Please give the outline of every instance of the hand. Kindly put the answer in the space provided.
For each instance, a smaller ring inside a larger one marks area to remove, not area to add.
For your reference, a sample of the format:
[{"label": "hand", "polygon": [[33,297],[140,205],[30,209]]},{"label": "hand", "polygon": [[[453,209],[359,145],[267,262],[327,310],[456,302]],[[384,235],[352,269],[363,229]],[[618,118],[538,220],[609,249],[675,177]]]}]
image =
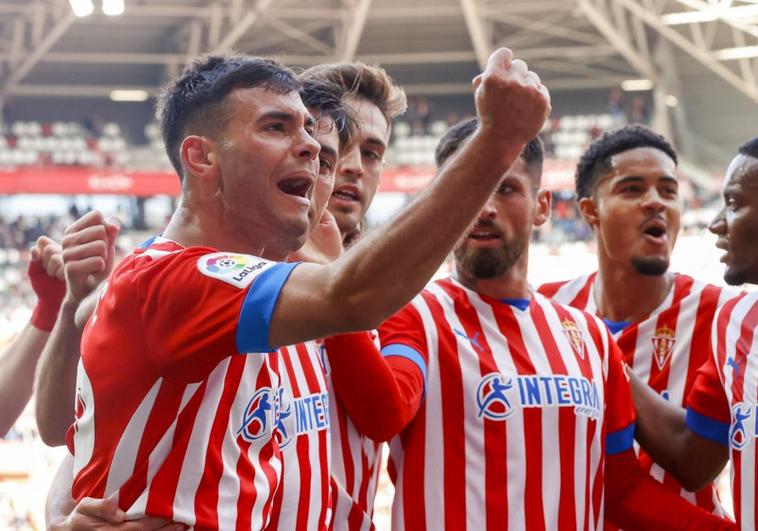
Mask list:
[{"label": "hand", "polygon": [[305,244],[297,251],[290,254],[287,259],[289,261],[300,261],[312,263],[327,264],[337,259],[343,253],[342,237],[336,221],[334,217],[328,210],[325,209],[319,222],[311,231]]},{"label": "hand", "polygon": [[480,122],[480,129],[498,137],[510,144],[525,144],[537,136],[551,110],[549,93],[537,74],[529,70],[527,65],[523,60],[513,59],[513,52],[506,48],[500,48],[491,54],[484,72],[473,80],[477,110]]},{"label": "hand", "polygon": [[115,501],[108,499],[83,498],[78,504],[70,515],[63,520],[50,522],[47,530],[54,531],[74,530],[79,531],[94,530],[151,531],[160,529],[166,531],[177,531],[185,529],[185,525],[173,523],[168,520],[154,517],[146,517],[136,520],[126,520],[126,515],[117,505]]},{"label": "hand", "polygon": [[60,306],[66,291],[61,247],[57,242],[46,236],[40,236],[30,250],[30,261],[26,271],[38,300],[32,315],[31,323],[37,328],[44,331],[51,331],[55,323]]},{"label": "hand", "polygon": [[79,302],[84,298],[98,285],[107,278],[113,268],[116,238],[120,227],[111,221],[105,219],[99,211],[91,211],[80,218],[67,228],[62,243],[64,268],[68,289],[68,295],[72,300]]}]

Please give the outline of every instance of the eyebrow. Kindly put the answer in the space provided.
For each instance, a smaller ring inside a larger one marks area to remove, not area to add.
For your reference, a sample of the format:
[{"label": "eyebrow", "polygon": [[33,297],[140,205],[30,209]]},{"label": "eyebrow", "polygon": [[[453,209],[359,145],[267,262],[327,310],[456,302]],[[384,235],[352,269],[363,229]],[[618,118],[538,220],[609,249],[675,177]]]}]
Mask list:
[{"label": "eyebrow", "polygon": [[[275,119],[283,121],[290,123],[295,122],[297,116],[293,113],[282,111],[277,111],[275,110],[264,113],[258,120],[260,122],[268,120]],[[309,114],[307,114],[304,121],[304,127],[313,126],[315,123],[314,117]]]},{"label": "eyebrow", "polygon": [[[632,175],[628,175],[630,176],[625,176],[614,182],[614,186],[620,184],[631,182],[637,182],[646,180],[644,177]],[[672,176],[668,175],[663,175],[657,179],[677,184],[678,187],[678,180]]]},{"label": "eyebrow", "polygon": [[370,137],[365,140],[365,143],[373,145],[375,145],[384,149],[386,149],[387,145],[381,140],[375,137]]},{"label": "eyebrow", "polygon": [[321,144],[321,147],[320,152],[326,154],[330,155],[338,159],[338,155],[337,151],[330,146],[328,146]]}]

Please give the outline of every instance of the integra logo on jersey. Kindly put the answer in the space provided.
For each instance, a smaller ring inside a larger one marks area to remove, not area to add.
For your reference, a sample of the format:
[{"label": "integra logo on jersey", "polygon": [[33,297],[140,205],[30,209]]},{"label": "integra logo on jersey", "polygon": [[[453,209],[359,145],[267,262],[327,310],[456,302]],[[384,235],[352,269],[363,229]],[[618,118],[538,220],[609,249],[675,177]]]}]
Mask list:
[{"label": "integra logo on jersey", "polygon": [[285,427],[285,419],[291,415],[291,407],[282,408],[284,388],[273,389],[269,387],[265,387],[256,391],[244,410],[241,426],[235,434],[248,442],[253,442],[269,436],[274,428],[278,428],[280,439],[288,439],[289,435]]},{"label": "integra logo on jersey", "polygon": [[598,419],[602,412],[602,404],[596,383],[584,377],[565,375],[527,375],[507,376],[500,373],[491,373],[484,376],[477,387],[476,398],[478,409],[478,416],[494,420],[505,420],[515,412],[517,405],[523,408],[552,407],[573,407],[576,414],[586,416],[592,419]]},{"label": "integra logo on jersey", "polygon": [[[732,448],[738,451],[743,450],[746,445],[750,442],[749,430],[744,424],[751,419],[753,413],[753,409],[750,404],[740,402],[733,405],[731,412],[732,420],[729,432],[729,441]],[[758,424],[754,427],[753,439],[758,435]]]},{"label": "integra logo on jersey", "polygon": [[222,253],[211,253],[198,259],[197,266],[200,272],[206,275],[226,282],[236,287],[243,288],[247,287],[259,273],[275,263],[253,256],[249,255]]}]

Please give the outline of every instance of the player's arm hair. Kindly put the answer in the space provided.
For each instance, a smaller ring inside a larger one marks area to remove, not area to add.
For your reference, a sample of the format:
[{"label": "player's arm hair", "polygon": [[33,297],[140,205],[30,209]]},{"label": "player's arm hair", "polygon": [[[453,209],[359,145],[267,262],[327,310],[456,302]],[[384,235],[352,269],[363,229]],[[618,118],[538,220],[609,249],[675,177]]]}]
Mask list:
[{"label": "player's arm hair", "polygon": [[82,327],[77,326],[77,311],[80,305],[74,301],[67,298],[62,305],[58,320],[43,351],[37,373],[35,411],[39,433],[44,443],[50,446],[59,446],[65,444],[66,431],[74,420],[74,408],[76,389],[76,376],[78,363],[80,356],[80,346],[82,335]]},{"label": "player's arm hair", "polygon": [[393,222],[369,234],[338,259],[329,265],[302,264],[296,268],[283,288],[272,319],[269,336],[271,346],[286,345],[338,333],[373,329],[413,298],[424,286],[447,256],[457,240],[480,210],[507,169],[515,162],[524,146],[520,144],[506,144],[491,132],[484,134],[479,129],[471,139],[442,169],[440,173]]},{"label": "player's arm hair", "polygon": [[28,323],[0,356],[0,405],[0,436],[5,435],[21,413],[31,397],[33,389],[35,367],[50,334]]},{"label": "player's arm hair", "polygon": [[332,384],[337,398],[344,407],[356,428],[361,434],[379,442],[387,441],[400,432],[414,417],[420,405],[424,387],[424,378],[419,368],[411,361],[403,357],[393,356],[386,358],[379,352],[368,332],[335,336],[325,340],[325,346],[330,362]]},{"label": "player's arm hair", "polygon": [[632,395],[637,416],[635,436],[640,445],[651,457],[655,462],[677,478],[684,488],[690,491],[697,491],[715,479],[728,460],[728,449],[722,445],[693,433],[686,424],[686,410],[667,401],[645,383],[632,373],[631,378]]},{"label": "player's arm hair", "polygon": [[691,504],[675,493],[667,491],[657,482],[640,468],[639,463],[633,450],[629,450],[606,457],[605,470],[605,498],[606,517],[609,522],[628,531],[654,529],[658,531],[695,529],[706,530],[736,529],[734,524]]}]

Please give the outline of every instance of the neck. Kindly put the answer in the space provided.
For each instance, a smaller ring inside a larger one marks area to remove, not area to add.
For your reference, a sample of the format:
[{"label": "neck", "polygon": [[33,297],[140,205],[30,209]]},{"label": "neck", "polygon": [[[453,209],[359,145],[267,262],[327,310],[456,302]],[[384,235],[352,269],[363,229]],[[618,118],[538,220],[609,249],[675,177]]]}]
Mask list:
[{"label": "neck", "polygon": [[456,269],[455,278],[464,286],[482,295],[496,299],[525,299],[530,297],[530,288],[527,280],[528,262],[527,250],[525,251],[518,262],[501,275],[487,279],[476,278],[464,271],[456,263]]},{"label": "neck", "polygon": [[191,196],[183,194],[179,206],[172,216],[162,235],[185,247],[201,246],[214,248],[220,250],[254,255],[271,260],[283,260],[287,252],[272,245],[264,238],[245,234],[238,230],[229,230],[236,225],[230,222],[224,214],[224,210],[219,201],[208,201],[200,203],[193,201]]},{"label": "neck", "polygon": [[599,258],[599,268],[594,291],[598,312],[602,317],[615,321],[639,322],[648,317],[664,300],[668,294],[673,282],[673,275],[669,273],[658,276],[643,275],[638,272],[630,265],[622,266],[615,262],[611,262],[607,257],[601,254]]}]

